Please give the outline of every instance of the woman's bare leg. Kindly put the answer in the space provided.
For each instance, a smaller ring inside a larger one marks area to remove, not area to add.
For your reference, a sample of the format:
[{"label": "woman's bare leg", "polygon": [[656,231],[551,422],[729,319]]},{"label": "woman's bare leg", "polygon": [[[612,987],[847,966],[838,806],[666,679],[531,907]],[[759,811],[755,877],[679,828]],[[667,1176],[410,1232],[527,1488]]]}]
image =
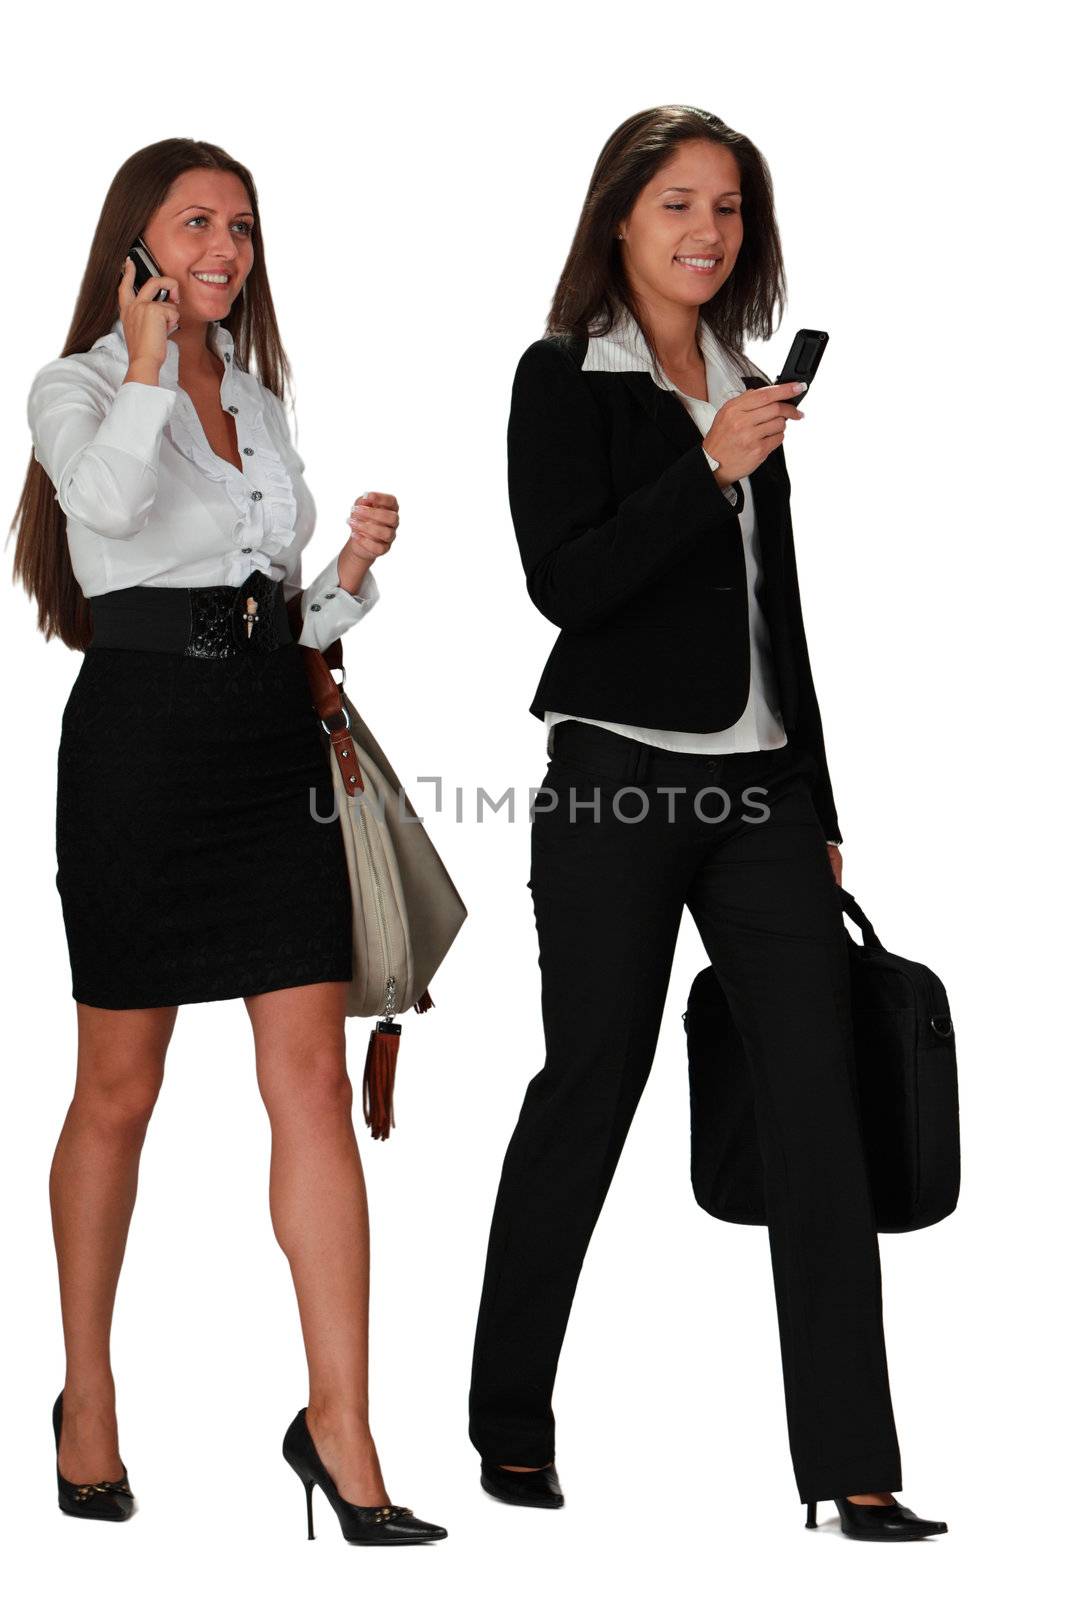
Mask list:
[{"label": "woman's bare leg", "polygon": [[50,1172],[50,1199],[59,1278],[66,1361],[59,1470],[77,1484],[121,1477],[114,1385],[110,1362],[110,1333],[116,1291],[135,1199],[142,1145],[163,1077],[165,1059],[178,1008],[174,1007],[111,1011],[78,1003],[78,1060],[74,1094],[60,1134]]},{"label": "woman's bare leg", "polygon": [[271,1123],[270,1210],[275,1235],[289,1262],[296,1292],[309,1370],[308,1426],[317,1450],[343,1498],[361,1505],[386,1505],[388,1498],[369,1426],[368,1379],[369,1230],[366,1191],[352,1119],[353,1092],[345,1065],[345,982],[302,985],[246,999],[255,1037],[258,1083]]}]

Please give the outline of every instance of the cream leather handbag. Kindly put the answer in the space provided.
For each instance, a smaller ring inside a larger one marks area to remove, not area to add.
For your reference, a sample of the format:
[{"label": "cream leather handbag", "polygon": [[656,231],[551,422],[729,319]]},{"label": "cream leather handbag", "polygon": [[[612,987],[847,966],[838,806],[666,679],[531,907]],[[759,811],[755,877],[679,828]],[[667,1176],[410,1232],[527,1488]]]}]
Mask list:
[{"label": "cream leather handbag", "polygon": [[[394,1018],[412,1007],[420,1015],[433,1005],[428,987],[468,913],[440,857],[381,748],[334,676],[323,652],[302,645],[304,663],[332,771],[336,805],[341,823],[353,903],[353,976],[347,994],[347,1016],[382,1016],[370,1035],[363,1082],[363,1109],[374,1138],[387,1138],[393,1125],[393,1085],[402,1026]],[[341,648],[336,641],[328,653],[341,665]]]}]

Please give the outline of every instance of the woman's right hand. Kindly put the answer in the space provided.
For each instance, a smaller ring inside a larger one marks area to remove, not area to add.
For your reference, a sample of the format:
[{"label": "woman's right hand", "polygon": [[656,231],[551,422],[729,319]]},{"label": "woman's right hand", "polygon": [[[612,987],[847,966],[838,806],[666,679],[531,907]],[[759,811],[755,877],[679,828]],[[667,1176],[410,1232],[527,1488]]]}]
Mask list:
[{"label": "woman's right hand", "polygon": [[748,389],[725,402],[719,409],[703,442],[704,448],[721,463],[714,477],[721,488],[753,472],[767,456],[782,443],[787,418],[802,418],[804,414],[796,406],[795,397],[807,387],[798,381]]},{"label": "woman's right hand", "polygon": [[[169,333],[179,326],[178,283],[173,277],[151,276],[135,296],[133,285],[135,269],[133,259],[127,256],[119,286],[119,313],[122,321],[128,353],[128,374],[135,377],[151,374],[147,381],[156,381],[167,354],[167,340]],[[168,301],[157,301],[152,298],[163,286],[169,290]]]}]

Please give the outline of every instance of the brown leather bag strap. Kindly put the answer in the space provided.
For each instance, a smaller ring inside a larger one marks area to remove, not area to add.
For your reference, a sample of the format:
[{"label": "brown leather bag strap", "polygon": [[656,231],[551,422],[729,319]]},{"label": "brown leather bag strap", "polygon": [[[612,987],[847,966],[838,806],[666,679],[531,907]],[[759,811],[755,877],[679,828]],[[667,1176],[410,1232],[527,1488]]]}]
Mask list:
[{"label": "brown leather bag strap", "polygon": [[331,747],[346,786],[346,793],[353,793],[364,788],[354,744],[350,732],[349,716],[342,703],[340,690],[332,675],[323,655],[318,649],[301,646],[314,707],[330,737]]},{"label": "brown leather bag strap", "polygon": [[[330,738],[333,753],[349,794],[364,789],[355,747],[349,729],[349,717],[342,703],[340,689],[331,674],[331,666],[342,666],[341,640],[334,640],[326,652],[307,646],[300,646],[314,708]],[[287,602],[293,637],[298,640],[301,629],[300,594]]]}]

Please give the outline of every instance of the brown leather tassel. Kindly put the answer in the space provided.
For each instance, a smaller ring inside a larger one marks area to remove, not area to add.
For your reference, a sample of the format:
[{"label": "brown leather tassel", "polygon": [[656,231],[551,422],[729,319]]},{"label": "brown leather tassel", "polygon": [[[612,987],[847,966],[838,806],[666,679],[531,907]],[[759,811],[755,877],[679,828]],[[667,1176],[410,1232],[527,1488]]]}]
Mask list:
[{"label": "brown leather tassel", "polygon": [[414,1004],[413,1008],[416,1013],[422,1014],[435,1005],[427,988],[422,995]]},{"label": "brown leather tassel", "polygon": [[401,1024],[380,1021],[370,1034],[363,1076],[362,1095],[364,1117],[374,1139],[386,1139],[394,1126],[393,1093],[401,1029]]}]

